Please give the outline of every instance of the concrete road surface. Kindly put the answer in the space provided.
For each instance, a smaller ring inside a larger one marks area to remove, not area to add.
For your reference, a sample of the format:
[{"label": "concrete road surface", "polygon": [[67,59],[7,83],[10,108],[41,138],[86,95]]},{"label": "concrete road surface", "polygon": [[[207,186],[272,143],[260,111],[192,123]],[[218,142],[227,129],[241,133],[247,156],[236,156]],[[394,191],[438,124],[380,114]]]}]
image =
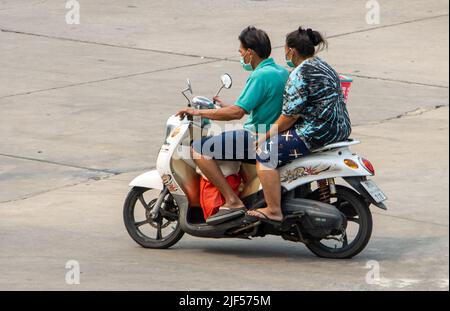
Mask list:
[{"label": "concrete road surface", "polygon": [[[449,158],[449,33],[448,0],[380,1],[380,24],[368,25],[366,0],[315,1],[297,0],[244,0],[150,1],[138,0],[92,1],[80,0],[80,24],[67,25],[65,0],[0,0],[0,290],[220,290],[449,290],[448,230]],[[350,96],[349,109],[354,126],[354,137],[363,141],[355,150],[372,160],[377,170],[376,181],[389,196],[389,212],[374,209],[374,234],[366,250],[351,261],[332,261],[315,258],[303,245],[287,242],[275,237],[245,241],[200,239],[186,236],[171,250],[159,251],[141,249],[129,238],[122,224],[121,211],[131,178],[153,167],[163,138],[166,118],[186,104],[179,92],[190,77],[196,94],[212,96],[219,87],[219,76],[226,71],[234,77],[234,88],[221,94],[230,103],[239,95],[248,75],[240,68],[237,35],[249,24],[266,29],[271,36],[275,61],[284,64],[283,44],[286,33],[303,24],[322,31],[329,37],[329,50],[321,55],[340,72],[352,75],[355,80]],[[78,260],[81,270],[80,285],[68,285],[64,279],[68,260]],[[380,274],[373,278],[374,267],[379,267]]]}]

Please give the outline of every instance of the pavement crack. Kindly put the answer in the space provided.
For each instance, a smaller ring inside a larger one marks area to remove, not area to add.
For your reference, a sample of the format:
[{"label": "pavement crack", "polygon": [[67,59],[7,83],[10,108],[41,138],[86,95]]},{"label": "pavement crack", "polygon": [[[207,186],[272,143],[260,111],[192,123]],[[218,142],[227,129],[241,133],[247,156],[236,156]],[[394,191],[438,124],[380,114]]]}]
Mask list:
[{"label": "pavement crack", "polygon": [[14,97],[19,96],[29,95],[39,93],[50,91],[57,90],[79,86],[89,85],[97,83],[112,81],[114,80],[130,78],[139,76],[168,71],[185,68],[208,64],[218,62],[223,60],[209,60],[211,61],[190,64],[177,66],[161,69],[147,71],[143,72],[135,73],[124,75],[116,76],[108,78],[100,79],[69,84],[50,88],[34,90],[25,92],[12,94],[3,96],[0,97],[0,100]]},{"label": "pavement crack", "polygon": [[356,124],[353,126],[357,127],[362,126],[366,126],[379,125],[387,122],[404,118],[409,117],[414,117],[422,115],[431,111],[437,110],[443,108],[449,107],[449,105],[435,105],[437,106],[427,107],[420,107],[410,111],[405,112],[396,116],[377,121],[365,123],[363,124]]},{"label": "pavement crack", "polygon": [[[425,17],[406,21],[389,24],[377,26],[375,26],[368,28],[352,31],[342,33],[338,34],[332,35],[327,36],[327,39],[331,39],[343,37],[355,34],[363,33],[389,28],[403,25],[415,23],[424,21],[436,19],[444,17],[448,17],[449,15],[447,12],[446,14],[442,14],[438,15]],[[274,49],[279,49],[284,47],[284,45],[280,46],[275,46]]]},{"label": "pavement crack", "polygon": [[[61,186],[32,193],[13,199],[4,201],[0,201],[0,204],[4,204],[22,201],[55,191],[71,188],[78,186],[87,182],[94,182],[94,183],[110,179],[110,178],[114,177],[128,173],[136,172],[149,171],[157,168],[153,166],[152,167],[142,168],[135,168],[128,170],[115,173],[109,173],[108,175],[102,176],[91,177],[87,179],[71,184]],[[27,158],[19,157],[20,159],[29,160],[37,160],[35,159],[31,159]],[[61,165],[47,161],[39,161],[42,162],[54,164]],[[69,166],[69,167],[81,168],[83,167],[77,166]],[[100,172],[104,173],[111,170],[103,170]],[[6,155],[0,154],[1,157]],[[123,182],[129,182],[127,181],[120,181]],[[67,166],[69,165],[65,165],[63,166]]]},{"label": "pavement crack", "polygon": [[29,157],[14,155],[0,153],[0,156],[9,158],[16,159],[31,161],[49,164],[54,165],[67,167],[79,169],[84,170],[101,173],[109,174],[114,175],[118,175],[123,172],[109,170],[107,169],[98,169],[81,166],[72,164],[65,163],[53,161],[42,159],[33,158]]},{"label": "pavement crack", "polygon": [[[41,34],[24,31],[16,30],[0,27],[1,32],[23,35],[40,37],[57,40],[96,45],[117,48],[140,51],[144,51],[162,54],[197,58],[215,60],[230,61],[230,58],[224,58],[194,54],[177,52],[164,50],[135,47],[116,44],[86,40],[77,39],[59,36],[55,36],[46,34]],[[337,34],[326,37],[330,39],[342,37],[354,34],[362,33],[408,24],[430,20],[449,16],[449,13],[425,17],[401,22],[384,25],[376,26],[364,29]],[[278,49],[285,46],[275,46],[274,49]]]},{"label": "pavement crack", "polygon": [[438,15],[425,17],[406,21],[395,23],[385,25],[381,25],[368,28],[349,32],[333,35],[329,36],[328,38],[330,39],[342,37],[350,35],[362,33],[369,32],[381,29],[383,29],[400,26],[414,23],[421,22],[450,16],[447,12],[446,14],[442,14]]},{"label": "pavement crack", "polygon": [[[207,59],[210,61],[173,67],[157,70],[118,76],[95,80],[76,83],[55,87],[1,96],[0,99],[11,98],[11,97],[27,95],[49,91],[56,90],[85,85],[132,77],[154,73],[168,71],[182,68],[198,66],[221,61],[234,62],[238,62],[230,57],[221,58],[219,57],[205,56],[178,52],[150,49],[134,47],[118,45],[93,41],[76,39],[64,37],[47,35],[9,29],[0,27],[1,32],[40,37],[51,39],[90,44],[94,44],[103,46],[133,50],[144,51],[164,54],[182,56],[196,58]],[[354,34],[368,32],[391,27],[440,18],[448,16],[448,13],[439,15],[406,21],[402,22],[379,26],[328,36],[328,39],[337,38]],[[352,74],[350,75],[361,78],[379,80],[383,81],[403,83],[408,84],[448,89],[450,87],[441,85],[421,83],[417,82],[362,75]],[[278,49],[285,46],[275,46],[274,49]]]},{"label": "pavement crack", "polygon": [[344,75],[349,75],[353,77],[356,77],[364,79],[376,80],[390,82],[394,82],[412,85],[422,86],[438,88],[447,89],[449,89],[449,86],[442,85],[436,84],[430,84],[412,81],[397,79],[392,79],[380,77],[363,75],[351,73],[349,74],[345,74],[344,72]]},{"label": "pavement crack", "polygon": [[21,197],[9,200],[4,201],[0,201],[0,204],[4,204],[17,202],[22,201],[41,195],[55,191],[67,188],[76,186],[86,182],[88,180],[85,180],[83,181],[71,184],[53,188],[44,190],[42,191],[31,193]]},{"label": "pavement crack", "polygon": [[115,48],[125,49],[139,51],[143,51],[161,54],[188,57],[205,59],[216,60],[224,60],[217,57],[206,56],[194,54],[184,53],[178,52],[153,49],[135,47],[101,42],[77,39],[65,37],[48,35],[16,30],[0,27],[0,32],[15,34],[31,36],[57,40],[64,41],[79,43],[96,45]]}]

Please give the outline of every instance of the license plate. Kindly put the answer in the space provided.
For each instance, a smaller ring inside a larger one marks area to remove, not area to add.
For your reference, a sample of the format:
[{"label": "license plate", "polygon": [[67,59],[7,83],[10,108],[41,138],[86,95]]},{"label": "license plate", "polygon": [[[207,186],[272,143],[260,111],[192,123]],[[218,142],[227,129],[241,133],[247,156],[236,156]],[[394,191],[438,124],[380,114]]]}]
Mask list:
[{"label": "license plate", "polygon": [[375,201],[376,203],[380,203],[385,201],[387,200],[387,196],[381,191],[374,181],[370,180],[366,181],[361,182],[362,185],[367,191]]}]

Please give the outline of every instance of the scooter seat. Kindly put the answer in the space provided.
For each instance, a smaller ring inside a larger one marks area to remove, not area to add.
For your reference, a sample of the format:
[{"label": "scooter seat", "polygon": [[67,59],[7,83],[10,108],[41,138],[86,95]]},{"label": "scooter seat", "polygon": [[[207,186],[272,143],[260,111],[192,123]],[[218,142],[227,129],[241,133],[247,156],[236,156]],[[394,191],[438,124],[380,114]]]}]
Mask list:
[{"label": "scooter seat", "polygon": [[[239,173],[241,166],[242,163],[239,161],[217,161],[217,163],[219,167],[224,175],[224,176],[228,176],[233,175]],[[202,172],[201,171],[199,167],[196,167],[196,172],[201,175],[202,175],[202,177],[206,178]]]},{"label": "scooter seat", "polygon": [[311,151],[313,153],[318,153],[335,149],[346,147],[354,145],[360,144],[361,142],[357,140],[350,139],[348,140],[331,144]]}]

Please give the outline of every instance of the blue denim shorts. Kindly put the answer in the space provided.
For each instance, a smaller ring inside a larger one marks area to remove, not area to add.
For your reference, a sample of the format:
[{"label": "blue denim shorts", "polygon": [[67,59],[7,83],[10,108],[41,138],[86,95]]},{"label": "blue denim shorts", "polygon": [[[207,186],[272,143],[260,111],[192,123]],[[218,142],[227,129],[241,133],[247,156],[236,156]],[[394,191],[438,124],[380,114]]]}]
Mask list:
[{"label": "blue denim shorts", "polygon": [[217,160],[228,161],[236,161],[236,160],[248,163],[256,163],[255,136],[250,132],[246,130],[239,130],[235,131],[228,131],[216,136],[209,136],[193,142],[192,147],[196,153]]}]

